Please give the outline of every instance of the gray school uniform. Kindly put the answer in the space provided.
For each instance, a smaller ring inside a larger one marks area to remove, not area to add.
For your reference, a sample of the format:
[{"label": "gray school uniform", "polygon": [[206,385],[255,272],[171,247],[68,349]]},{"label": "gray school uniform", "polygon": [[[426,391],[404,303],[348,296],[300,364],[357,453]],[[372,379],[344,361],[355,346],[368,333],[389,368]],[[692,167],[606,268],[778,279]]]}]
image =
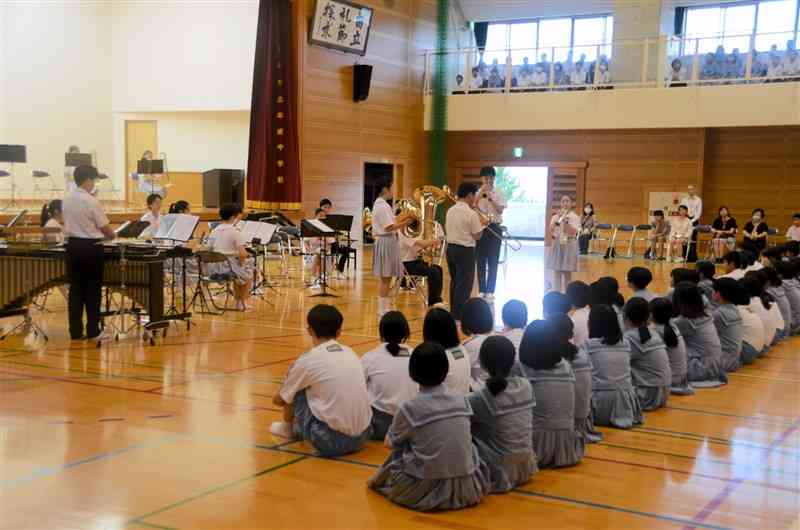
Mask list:
[{"label": "gray school uniform", "polygon": [[641,290],[637,290],[632,293],[631,298],[641,298],[649,303],[659,296],[646,289]]},{"label": "gray school uniform", "polygon": [[627,429],[644,422],[642,411],[632,380],[630,364],[631,349],[629,343],[625,339],[614,345],[603,344],[601,338],[590,338],[582,348],[588,355],[591,361],[593,369],[593,386],[592,405],[595,423],[599,425],[610,426]]},{"label": "gray school uniform", "polygon": [[727,383],[727,378],[721,363],[722,355],[722,346],[711,316],[705,315],[695,319],[688,319],[681,316],[673,320],[685,339],[687,355],[687,369],[688,379],[693,387],[715,387]]},{"label": "gray school uniform", "polygon": [[570,363],[575,377],[575,430],[583,436],[588,443],[595,443],[603,440],[603,434],[595,430],[593,416],[591,407],[592,389],[592,366],[589,358],[585,351],[579,350],[572,362]]},{"label": "gray school uniform", "polygon": [[643,411],[653,410],[665,406],[670,392],[671,378],[670,364],[666,346],[654,328],[648,329],[652,337],[643,344],[638,328],[626,330],[625,337],[631,346],[631,355],[630,359],[632,380]]},{"label": "gray school uniform", "polygon": [[575,377],[568,363],[562,360],[555,368],[548,370],[536,370],[522,363],[517,363],[512,371],[513,375],[521,375],[528,379],[533,387],[535,403],[533,411],[533,444],[540,468],[572,466],[580,462],[585,452],[585,440],[575,429],[574,423],[575,397]]},{"label": "gray school uniform", "polygon": [[623,333],[626,328],[623,309],[618,307],[615,305],[612,306],[617,315],[617,318],[620,329]]},{"label": "gray school uniform", "polygon": [[527,379],[520,377],[509,377],[507,388],[495,397],[486,387],[469,395],[469,401],[473,411],[472,424],[472,435],[480,457],[489,467],[491,478],[491,493],[507,492],[526,482],[538,471],[537,460],[532,443],[532,429],[534,400],[532,387]]},{"label": "gray school uniform", "polygon": [[714,306],[716,305],[713,299],[714,289],[713,285],[713,280],[706,279],[698,281],[698,287],[705,299],[708,305]]},{"label": "gray school uniform", "polygon": [[[685,342],[679,330],[672,324],[670,324],[677,337],[678,343],[676,346],[671,348],[667,346],[667,351],[671,374],[671,382],[670,393],[676,395],[693,395],[694,391],[689,384],[687,370],[687,358]],[[656,325],[655,330],[664,341],[664,325]]]},{"label": "gray school uniform", "polygon": [[722,368],[725,372],[732,372],[738,369],[740,365],[744,331],[742,318],[737,306],[730,304],[721,304],[714,309],[712,314],[715,327],[718,334],[722,350],[721,364]]},{"label": "gray school uniform", "polygon": [[470,430],[471,407],[466,397],[441,386],[422,389],[417,397],[402,404],[387,435],[392,450],[388,458],[368,482],[368,486],[396,503],[418,511],[426,511],[459,509],[478,504],[490,489],[490,476],[488,467],[481,459],[472,441]]},{"label": "gray school uniform", "polygon": [[783,336],[782,338],[788,337],[791,332],[792,326],[792,315],[791,306],[787,296],[786,290],[783,284],[779,286],[770,286],[765,290],[771,295],[778,307],[785,324]]},{"label": "gray school uniform", "polygon": [[791,309],[791,328],[793,336],[800,333],[800,282],[796,279],[792,279],[790,280],[783,280],[784,290]]}]

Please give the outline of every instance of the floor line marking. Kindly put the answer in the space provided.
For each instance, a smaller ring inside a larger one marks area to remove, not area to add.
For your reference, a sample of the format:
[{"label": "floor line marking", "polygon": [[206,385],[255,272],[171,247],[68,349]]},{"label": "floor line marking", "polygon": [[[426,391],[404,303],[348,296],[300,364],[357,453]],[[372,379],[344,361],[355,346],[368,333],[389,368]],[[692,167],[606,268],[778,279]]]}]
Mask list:
[{"label": "floor line marking", "polygon": [[649,428],[635,428],[630,430],[632,432],[693,441],[704,442],[733,447],[737,446],[750,448],[758,451],[775,452],[791,457],[800,458],[800,453],[786,450],[772,448],[766,445],[760,444],[754,442],[740,441],[697,434]]},{"label": "floor line marking", "polygon": [[[690,530],[702,525],[705,521],[715,513],[719,508],[730,496],[743,481],[743,479],[738,480],[730,483],[703,507],[695,516],[689,524],[683,530]],[[780,445],[800,428],[800,418],[797,418],[794,423],[790,426],[777,438],[770,444],[770,450],[763,456],[766,458],[770,452]]]},{"label": "floor line marking", "polygon": [[275,465],[267,468],[247,476],[227,482],[178,501],[166,506],[130,520],[124,524],[126,526],[141,522],[145,519],[161,514],[165,512],[187,504],[193,501],[207,496],[248,481],[284,468],[306,459],[306,456],[302,456],[277,465]]},{"label": "floor line marking", "polygon": [[791,418],[786,418],[787,421],[781,421],[779,417],[775,416],[766,416],[762,417],[758,416],[753,416],[741,415],[717,411],[711,411],[681,407],[677,407],[670,405],[662,407],[667,410],[676,410],[702,414],[741,419],[745,419],[786,426],[791,425]]}]

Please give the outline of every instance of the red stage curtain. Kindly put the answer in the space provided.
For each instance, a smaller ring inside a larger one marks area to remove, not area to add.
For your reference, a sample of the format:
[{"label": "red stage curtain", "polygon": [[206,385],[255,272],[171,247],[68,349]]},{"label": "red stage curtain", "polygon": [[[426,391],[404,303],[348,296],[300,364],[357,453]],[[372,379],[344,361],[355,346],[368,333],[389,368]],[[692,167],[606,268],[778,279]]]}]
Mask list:
[{"label": "red stage curtain", "polygon": [[246,196],[246,205],[250,208],[298,210],[301,205],[301,179],[299,167],[299,147],[297,115],[297,66],[293,53],[293,33],[292,4],[290,0],[260,0],[254,71]]}]

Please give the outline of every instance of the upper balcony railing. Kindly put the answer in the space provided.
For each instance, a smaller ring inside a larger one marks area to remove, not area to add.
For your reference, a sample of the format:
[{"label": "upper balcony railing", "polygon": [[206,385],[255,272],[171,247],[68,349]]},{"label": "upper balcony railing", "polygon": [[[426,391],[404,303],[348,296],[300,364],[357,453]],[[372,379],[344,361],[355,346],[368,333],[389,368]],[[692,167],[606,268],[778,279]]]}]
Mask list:
[{"label": "upper balcony railing", "polygon": [[[787,33],[762,34],[755,35],[688,38],[664,37],[639,40],[620,40],[608,43],[567,47],[527,48],[482,51],[474,48],[425,53],[426,73],[424,87],[425,94],[432,94],[432,73],[440,53],[446,62],[447,79],[446,90],[448,94],[530,93],[552,91],[624,88],[652,88],[764,83],[800,80],[800,55],[792,38],[786,40],[782,49],[774,43],[769,50],[756,50],[755,43],[776,42]],[[749,50],[725,49],[719,42],[750,42]],[[496,60],[486,65],[481,59],[486,52],[507,57],[504,64]],[[716,51],[702,53],[710,48]]]}]

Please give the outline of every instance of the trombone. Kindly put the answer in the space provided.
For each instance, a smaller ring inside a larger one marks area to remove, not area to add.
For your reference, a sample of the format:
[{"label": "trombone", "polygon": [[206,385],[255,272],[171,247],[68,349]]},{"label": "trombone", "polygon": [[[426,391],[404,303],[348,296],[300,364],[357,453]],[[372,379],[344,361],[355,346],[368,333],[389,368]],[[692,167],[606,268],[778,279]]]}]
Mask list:
[{"label": "trombone", "polygon": [[[501,226],[499,232],[490,227],[491,224],[497,224],[497,218],[494,214],[490,214],[483,212],[474,205],[471,207],[478,215],[481,220],[486,224],[485,230],[505,244],[514,252],[519,251],[523,245],[519,239],[511,237],[506,228]],[[445,189],[449,190],[445,185]]]}]

